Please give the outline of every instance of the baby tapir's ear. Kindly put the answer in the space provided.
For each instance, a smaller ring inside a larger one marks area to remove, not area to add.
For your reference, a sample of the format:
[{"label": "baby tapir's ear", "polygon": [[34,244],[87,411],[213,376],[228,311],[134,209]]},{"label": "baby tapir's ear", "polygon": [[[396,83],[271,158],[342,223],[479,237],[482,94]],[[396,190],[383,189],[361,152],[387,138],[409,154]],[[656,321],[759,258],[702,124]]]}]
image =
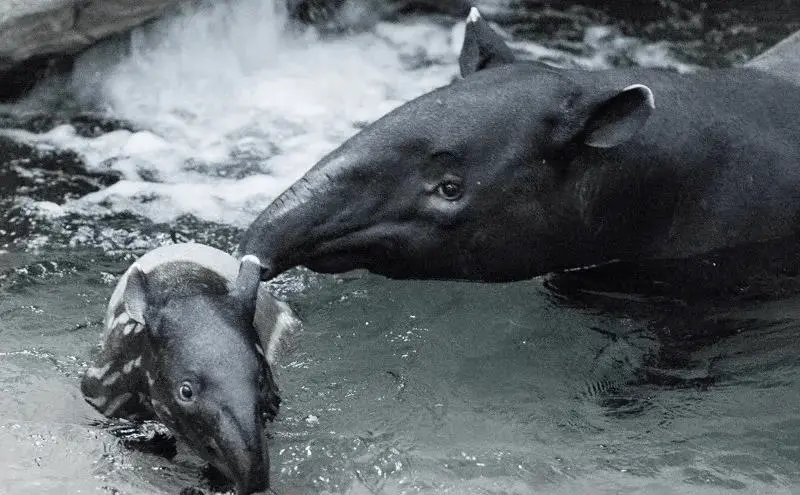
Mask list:
[{"label": "baby tapir's ear", "polygon": [[148,291],[146,276],[139,265],[135,263],[129,269],[127,275],[127,281],[123,296],[123,303],[130,318],[140,324],[145,325],[144,315],[147,309]]},{"label": "baby tapir's ear", "polygon": [[460,72],[463,78],[475,72],[492,67],[511,63],[515,61],[515,57],[511,50],[498,33],[494,31],[487,21],[483,18],[477,8],[473,7],[470,12],[466,22],[464,39],[459,59]]},{"label": "baby tapir's ear", "polygon": [[243,303],[248,312],[255,313],[256,300],[260,282],[261,269],[262,269],[259,259],[253,255],[247,255],[242,258],[240,263],[239,272],[236,280],[233,294],[235,298]]},{"label": "baby tapir's ear", "polygon": [[600,102],[593,110],[584,128],[585,144],[598,148],[610,148],[628,141],[643,127],[655,108],[653,92],[646,86],[639,83],[626,88],[615,95]]}]

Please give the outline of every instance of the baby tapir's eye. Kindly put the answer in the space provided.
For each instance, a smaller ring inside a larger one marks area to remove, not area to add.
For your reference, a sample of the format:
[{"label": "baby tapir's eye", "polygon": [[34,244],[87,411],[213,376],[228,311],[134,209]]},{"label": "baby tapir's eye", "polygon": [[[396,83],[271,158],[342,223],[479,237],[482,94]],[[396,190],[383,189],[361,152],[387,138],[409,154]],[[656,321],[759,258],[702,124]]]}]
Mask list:
[{"label": "baby tapir's eye", "polygon": [[191,384],[187,382],[183,382],[180,386],[178,390],[178,394],[181,400],[188,402],[194,401],[194,392]]},{"label": "baby tapir's eye", "polygon": [[448,178],[438,185],[436,191],[441,197],[449,201],[455,201],[461,198],[463,191],[462,185],[459,180]]}]

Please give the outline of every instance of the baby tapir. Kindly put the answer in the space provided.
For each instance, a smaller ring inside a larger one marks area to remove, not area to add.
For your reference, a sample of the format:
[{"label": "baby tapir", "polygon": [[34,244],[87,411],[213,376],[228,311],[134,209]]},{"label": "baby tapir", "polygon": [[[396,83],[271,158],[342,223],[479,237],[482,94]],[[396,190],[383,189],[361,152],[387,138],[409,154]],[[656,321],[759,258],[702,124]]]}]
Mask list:
[{"label": "baby tapir", "polygon": [[200,244],[178,244],[161,247],[146,254],[130,267],[120,279],[111,297],[106,314],[103,346],[96,365],[87,371],[81,383],[82,392],[87,402],[105,416],[135,421],[154,420],[162,422],[195,452],[234,482],[238,493],[246,494],[269,489],[269,457],[263,431],[264,421],[275,418],[280,401],[270,368],[271,342],[298,322],[290,308],[259,288],[260,262],[253,256],[244,257],[240,263],[224,252]]}]

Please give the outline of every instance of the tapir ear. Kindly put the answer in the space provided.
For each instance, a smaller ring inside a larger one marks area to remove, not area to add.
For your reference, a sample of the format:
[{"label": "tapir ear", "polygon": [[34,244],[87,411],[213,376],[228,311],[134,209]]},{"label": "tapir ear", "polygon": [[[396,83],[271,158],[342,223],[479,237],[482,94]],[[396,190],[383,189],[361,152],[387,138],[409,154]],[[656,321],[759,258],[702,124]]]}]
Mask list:
[{"label": "tapir ear", "polygon": [[598,148],[610,148],[628,141],[643,127],[655,108],[653,92],[647,86],[640,84],[635,84],[606,100],[596,107],[585,126],[585,144]]},{"label": "tapir ear", "polygon": [[249,312],[254,312],[260,281],[260,277],[262,268],[259,259],[253,255],[246,255],[241,260],[239,270],[235,284],[234,295],[237,299],[243,303]]},{"label": "tapir ear", "polygon": [[477,8],[472,7],[466,21],[465,34],[459,61],[461,76],[464,77],[481,70],[514,62],[515,58],[511,50],[498,33],[494,31],[487,21],[483,18]]},{"label": "tapir ear", "polygon": [[147,308],[148,292],[146,276],[138,264],[133,264],[128,271],[126,286],[123,295],[123,303],[126,311],[132,320],[140,324],[145,325],[145,320],[144,316]]}]

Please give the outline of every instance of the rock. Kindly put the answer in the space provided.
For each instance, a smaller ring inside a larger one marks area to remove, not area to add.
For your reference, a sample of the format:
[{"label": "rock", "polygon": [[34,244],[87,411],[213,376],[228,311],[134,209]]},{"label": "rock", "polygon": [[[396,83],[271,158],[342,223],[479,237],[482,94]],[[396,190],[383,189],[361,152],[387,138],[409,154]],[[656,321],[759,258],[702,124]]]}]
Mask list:
[{"label": "rock", "polygon": [[[126,30],[157,17],[178,0],[0,0],[0,72],[6,72],[29,60],[38,60],[53,55],[74,54],[90,46],[98,40]],[[444,12],[455,15],[464,15],[468,10],[468,2],[464,0],[380,0],[375,3],[384,6],[389,10],[422,8]],[[312,22],[317,18],[340,8],[348,0],[286,0],[290,11],[297,17]]]},{"label": "rock", "polygon": [[0,71],[5,72],[28,60],[44,56],[75,53],[108,36],[128,29],[160,15],[177,0],[0,0]]},{"label": "rock", "polygon": [[90,46],[99,40],[126,30],[159,16],[176,0],[0,0],[0,102],[12,100],[24,94],[41,79],[49,74],[70,69],[73,55]]},{"label": "rock", "polygon": [[[159,16],[181,0],[0,0],[0,102],[12,101],[22,96],[40,80],[52,74],[71,71],[74,56],[101,39],[121,33]],[[380,19],[393,18],[400,14],[415,12],[439,13],[463,19],[472,4],[479,6],[486,15],[501,14],[508,8],[505,0],[284,0],[291,17],[305,23],[315,24],[323,30],[338,32],[345,30],[368,28]]]},{"label": "rock", "polygon": [[73,64],[73,57],[66,55],[58,55],[56,56],[37,56],[6,70],[0,70],[0,103],[11,101],[23,95],[34,87],[37,82],[51,74],[64,73],[69,71]]}]

